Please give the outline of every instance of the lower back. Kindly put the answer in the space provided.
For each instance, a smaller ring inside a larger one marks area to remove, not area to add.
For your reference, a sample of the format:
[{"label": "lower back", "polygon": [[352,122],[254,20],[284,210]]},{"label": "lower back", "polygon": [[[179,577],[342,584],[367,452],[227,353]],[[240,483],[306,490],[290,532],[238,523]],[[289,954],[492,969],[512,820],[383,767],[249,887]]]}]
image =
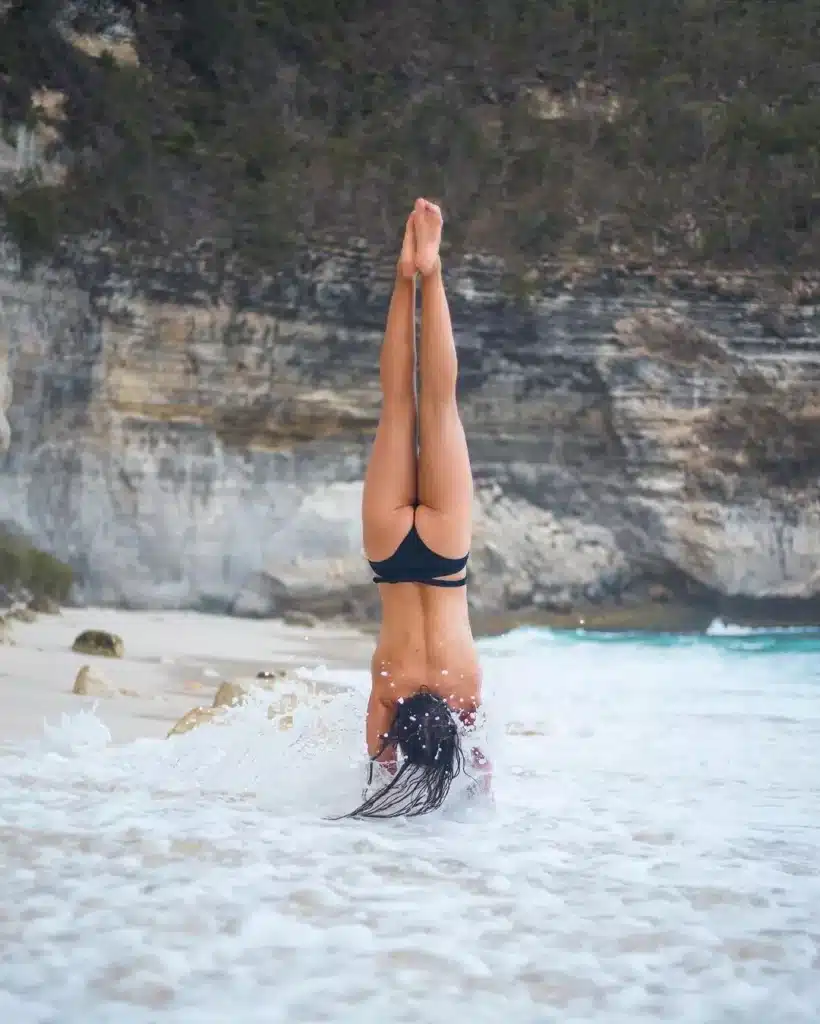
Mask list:
[{"label": "lower back", "polygon": [[417,691],[422,684],[447,699],[452,693],[458,697],[475,693],[480,681],[480,668],[470,625],[464,588],[446,590],[415,584],[381,585],[382,605],[382,623],[373,663],[373,685],[387,685],[394,693],[396,698]]}]

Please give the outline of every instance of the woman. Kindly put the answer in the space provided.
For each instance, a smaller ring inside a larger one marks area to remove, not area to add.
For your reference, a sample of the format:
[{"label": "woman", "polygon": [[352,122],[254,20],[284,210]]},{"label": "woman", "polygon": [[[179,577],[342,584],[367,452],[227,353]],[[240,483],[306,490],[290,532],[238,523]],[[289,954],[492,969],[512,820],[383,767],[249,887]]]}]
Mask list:
[{"label": "woman", "polygon": [[[382,409],[364,485],[363,506],[364,547],[381,594],[382,626],[371,666],[372,687],[367,714],[366,731],[371,783],[376,762],[388,781],[351,814],[359,818],[420,814],[440,806],[464,763],[456,714],[464,725],[472,725],[481,699],[481,674],[471,630],[466,597],[466,568],[470,546],[473,485],[468,451],[456,401],[457,358],[439,256],[443,220],[439,207],[419,198],[407,222],[380,358]],[[421,281],[420,394],[416,402],[415,304],[417,274]],[[470,767],[481,772],[485,789],[489,782],[489,766],[480,751],[473,748]]]}]

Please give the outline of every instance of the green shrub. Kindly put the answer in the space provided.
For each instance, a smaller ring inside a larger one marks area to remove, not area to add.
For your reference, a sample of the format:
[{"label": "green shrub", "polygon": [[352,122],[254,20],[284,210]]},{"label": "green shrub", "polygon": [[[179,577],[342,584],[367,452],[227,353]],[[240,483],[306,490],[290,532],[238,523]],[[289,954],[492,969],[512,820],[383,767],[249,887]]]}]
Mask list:
[{"label": "green shrub", "polygon": [[[502,256],[589,258],[816,268],[820,254],[817,231],[820,104],[817,94],[817,0],[667,0],[652,5],[629,0],[487,0],[477,4],[446,4],[429,0],[384,0],[376,9],[362,0],[210,0],[205,5],[174,0],[138,5],[121,0],[79,4],[64,0],[30,3],[0,4],[0,107],[6,124],[41,123],[62,171],[52,186],[35,180],[9,194],[0,215],[28,261],[51,256],[65,240],[105,236],[128,261],[128,245],[185,253],[204,240],[218,240],[242,274],[275,273],[297,248],[352,238],[383,247],[396,236],[409,204],[418,192],[439,198],[445,209],[453,255],[479,250]],[[92,56],[65,31],[96,32],[130,25],[134,56]],[[45,90],[64,94],[59,114],[48,113],[40,103]],[[588,229],[606,221],[610,237],[602,239]]]},{"label": "green shrub", "polygon": [[53,556],[30,545],[22,538],[4,529],[0,529],[0,585],[10,588],[23,587],[31,591],[35,598],[48,597],[58,601],[64,601],[68,597],[73,581],[73,573],[69,566]]}]

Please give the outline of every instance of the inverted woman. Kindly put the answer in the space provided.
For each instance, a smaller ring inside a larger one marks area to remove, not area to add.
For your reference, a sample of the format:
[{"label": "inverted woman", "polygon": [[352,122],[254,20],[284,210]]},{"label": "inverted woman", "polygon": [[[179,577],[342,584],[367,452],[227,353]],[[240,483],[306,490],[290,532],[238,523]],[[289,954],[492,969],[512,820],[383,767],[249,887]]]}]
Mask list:
[{"label": "inverted woman", "polygon": [[[414,816],[441,806],[455,777],[464,770],[481,790],[489,787],[489,765],[479,748],[461,749],[464,729],[473,725],[481,702],[481,671],[468,615],[466,570],[472,531],[473,482],[466,439],[457,404],[457,357],[439,254],[443,222],[439,207],[420,198],[407,221],[380,357],[381,414],[365,479],[363,499],[363,545],[380,592],[382,616],[380,632],[371,665],[372,685],[365,724],[371,788],[352,817]],[[417,278],[421,293],[421,326],[417,360],[415,321]],[[374,775],[382,782],[374,790]]]}]

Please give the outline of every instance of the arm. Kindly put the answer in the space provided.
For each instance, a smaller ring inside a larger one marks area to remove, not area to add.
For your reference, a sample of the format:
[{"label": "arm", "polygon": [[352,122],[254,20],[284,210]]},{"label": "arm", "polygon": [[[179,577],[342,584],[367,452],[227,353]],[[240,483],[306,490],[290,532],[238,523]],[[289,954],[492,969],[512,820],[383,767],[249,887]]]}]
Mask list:
[{"label": "arm", "polygon": [[392,744],[382,749],[385,737],[393,723],[394,713],[392,701],[388,704],[379,699],[375,690],[371,690],[366,719],[366,737],[368,754],[389,769],[395,770],[396,764],[396,748]]},{"label": "arm", "polygon": [[[474,787],[477,792],[481,792],[488,797],[492,795],[492,783],[493,769],[492,764],[483,751],[479,746],[475,745],[470,748],[470,768],[478,777]],[[468,730],[475,727],[478,706],[474,706],[470,708],[463,708],[459,713],[459,718]]]}]

